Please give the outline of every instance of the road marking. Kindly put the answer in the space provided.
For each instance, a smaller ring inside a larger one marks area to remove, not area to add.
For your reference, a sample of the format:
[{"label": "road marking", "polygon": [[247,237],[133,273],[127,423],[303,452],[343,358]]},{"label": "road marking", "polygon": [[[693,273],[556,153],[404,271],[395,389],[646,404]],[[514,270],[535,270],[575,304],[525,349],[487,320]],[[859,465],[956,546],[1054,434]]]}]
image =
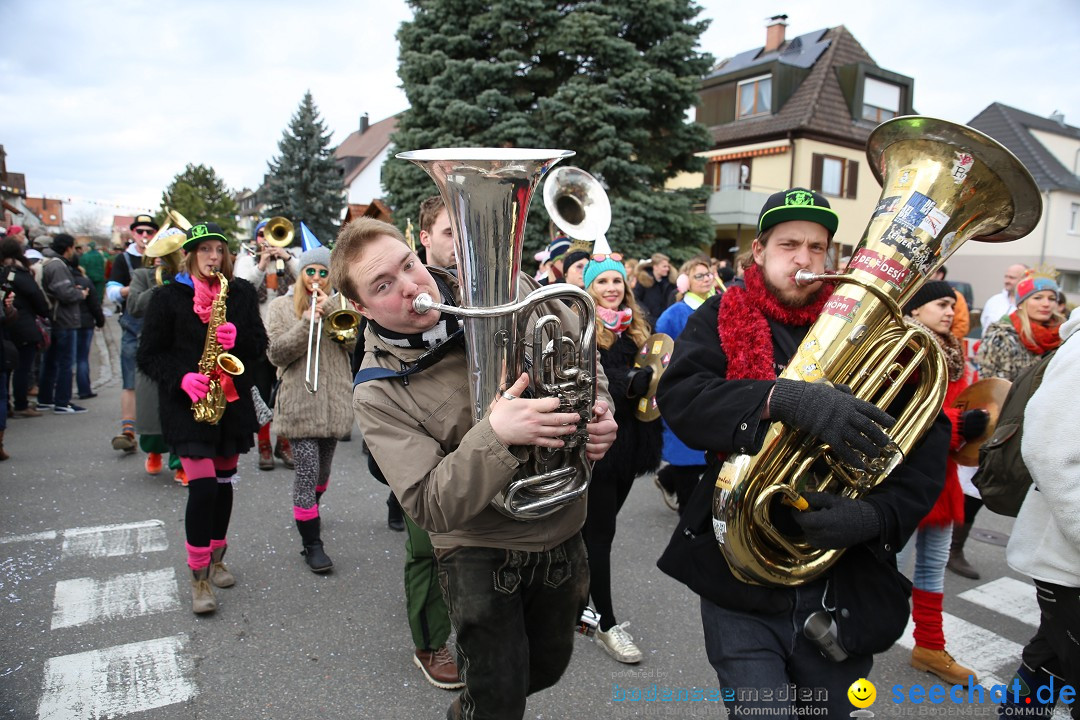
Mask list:
[{"label": "road marking", "polygon": [[[959,664],[975,671],[981,685],[987,689],[996,684],[1005,684],[1001,676],[1011,677],[1019,663],[1022,646],[991,631],[947,613],[942,613],[944,635],[946,639],[946,648]],[[914,647],[914,622],[910,618],[904,634],[896,643],[902,647],[909,649]]]},{"label": "road marking", "polygon": [[54,606],[51,630],[165,612],[180,608],[177,584],[173,568],[154,571],[119,575],[100,580],[87,577],[57,582],[55,587]]},{"label": "road marking", "polygon": [[66,720],[70,718],[111,718],[187,701],[199,692],[192,679],[195,664],[186,651],[187,635],[181,635],[122,645],[48,659],[45,666],[42,698],[38,706],[38,720]]},{"label": "road marking", "polygon": [[150,520],[142,522],[68,529],[63,532],[62,560],[83,557],[110,557],[166,550],[168,545],[163,522],[159,520]]},{"label": "road marking", "polygon": [[1034,585],[1011,577],[1001,577],[958,594],[960,598],[985,608],[1014,618],[1033,627],[1038,627],[1040,620],[1040,611],[1036,597]]},{"label": "road marking", "polygon": [[29,534],[0,537],[0,544],[16,543],[23,542],[32,542],[57,539],[57,531],[45,531],[43,532],[33,533]]}]

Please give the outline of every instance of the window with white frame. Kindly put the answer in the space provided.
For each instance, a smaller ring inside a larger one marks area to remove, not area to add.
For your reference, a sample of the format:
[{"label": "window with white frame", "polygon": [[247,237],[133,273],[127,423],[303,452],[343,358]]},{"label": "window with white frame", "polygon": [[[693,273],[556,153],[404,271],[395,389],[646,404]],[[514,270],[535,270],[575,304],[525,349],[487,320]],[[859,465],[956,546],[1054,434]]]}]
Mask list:
[{"label": "window with white frame", "polygon": [[1080,203],[1071,203],[1070,207],[1068,225],[1068,232],[1071,234],[1080,234]]},{"label": "window with white frame", "polygon": [[901,104],[901,87],[895,84],[886,82],[867,76],[864,81],[862,118],[871,122],[879,123],[897,116],[900,112]]},{"label": "window with white frame", "polygon": [[737,118],[746,118],[771,113],[771,75],[765,75],[739,82],[737,88],[738,101]]}]

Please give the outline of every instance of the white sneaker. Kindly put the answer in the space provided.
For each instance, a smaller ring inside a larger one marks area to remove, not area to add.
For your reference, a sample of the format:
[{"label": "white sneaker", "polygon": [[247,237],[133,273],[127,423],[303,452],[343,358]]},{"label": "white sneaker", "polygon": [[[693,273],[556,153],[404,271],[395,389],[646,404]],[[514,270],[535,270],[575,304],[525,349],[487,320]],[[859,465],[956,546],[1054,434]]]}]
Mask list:
[{"label": "white sneaker", "polygon": [[641,650],[633,643],[633,638],[625,628],[629,626],[629,621],[613,626],[606,632],[598,629],[595,636],[598,644],[618,661],[627,664],[635,664],[641,661],[642,657]]},{"label": "white sneaker", "polygon": [[671,510],[677,512],[679,511],[679,505],[676,493],[665,488],[661,483],[658,476],[654,476],[654,484],[660,491],[664,504]]}]

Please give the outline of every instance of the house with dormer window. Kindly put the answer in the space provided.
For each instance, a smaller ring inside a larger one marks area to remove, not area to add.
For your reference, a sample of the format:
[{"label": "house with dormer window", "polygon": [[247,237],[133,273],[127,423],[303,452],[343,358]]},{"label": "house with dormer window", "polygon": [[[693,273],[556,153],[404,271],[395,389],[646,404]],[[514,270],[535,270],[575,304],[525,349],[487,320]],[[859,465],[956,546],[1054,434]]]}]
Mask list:
[{"label": "house with dormer window", "polygon": [[1080,300],[1080,127],[1067,124],[1063,115],[1056,113],[1044,117],[994,102],[968,122],[970,126],[990,136],[1012,151],[1031,173],[1042,195],[1043,209],[1040,221],[1029,235],[1008,243],[965,243],[950,262],[949,278],[971,282],[976,306],[980,308],[993,293],[1000,292],[1003,272],[1008,265],[1022,263],[1029,266],[1050,265],[1059,272],[1059,285],[1074,305]]},{"label": "house with dormer window", "polygon": [[711,191],[704,211],[714,220],[716,232],[712,255],[725,259],[747,250],[755,234],[758,212],[769,194],[794,186],[809,187],[825,195],[842,218],[834,246],[836,258],[848,253],[859,240],[880,195],[880,188],[866,165],[865,148],[870,131],[881,122],[895,116],[912,113],[914,79],[880,67],[844,26],[817,30],[790,39],[786,38],[787,16],[781,15],[769,19],[765,45],[739,53],[719,63],[700,85],[697,120],[709,129],[715,145],[700,154],[707,162],[702,181]]}]

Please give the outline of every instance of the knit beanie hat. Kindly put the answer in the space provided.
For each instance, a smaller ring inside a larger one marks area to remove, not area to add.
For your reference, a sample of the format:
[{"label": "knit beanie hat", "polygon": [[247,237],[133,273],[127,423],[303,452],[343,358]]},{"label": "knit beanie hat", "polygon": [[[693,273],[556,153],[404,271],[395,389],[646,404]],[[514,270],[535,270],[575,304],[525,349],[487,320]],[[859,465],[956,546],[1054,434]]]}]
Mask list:
[{"label": "knit beanie hat", "polygon": [[564,273],[569,270],[570,267],[579,261],[590,257],[590,253],[584,250],[573,250],[573,251],[566,253],[563,258],[563,263]]},{"label": "knit beanie hat", "polygon": [[933,281],[925,283],[914,295],[904,307],[904,313],[909,314],[914,310],[919,308],[929,303],[942,298],[951,297],[955,298],[955,292],[951,285],[947,282],[943,281]]},{"label": "knit beanie hat", "polygon": [[1023,302],[1038,292],[1048,290],[1053,291],[1056,295],[1059,291],[1059,287],[1053,277],[1043,274],[1029,271],[1016,285],[1016,307],[1022,306]]},{"label": "knit beanie hat", "polygon": [[627,278],[621,255],[612,253],[605,236],[601,236],[595,241],[593,254],[583,273],[585,288],[588,289],[596,278],[605,271],[614,270],[620,273],[625,282]]},{"label": "knit beanie hat", "polygon": [[319,246],[305,251],[300,255],[299,266],[301,271],[309,265],[318,264],[328,268],[330,267],[330,262],[331,254],[330,250],[323,246]]}]

